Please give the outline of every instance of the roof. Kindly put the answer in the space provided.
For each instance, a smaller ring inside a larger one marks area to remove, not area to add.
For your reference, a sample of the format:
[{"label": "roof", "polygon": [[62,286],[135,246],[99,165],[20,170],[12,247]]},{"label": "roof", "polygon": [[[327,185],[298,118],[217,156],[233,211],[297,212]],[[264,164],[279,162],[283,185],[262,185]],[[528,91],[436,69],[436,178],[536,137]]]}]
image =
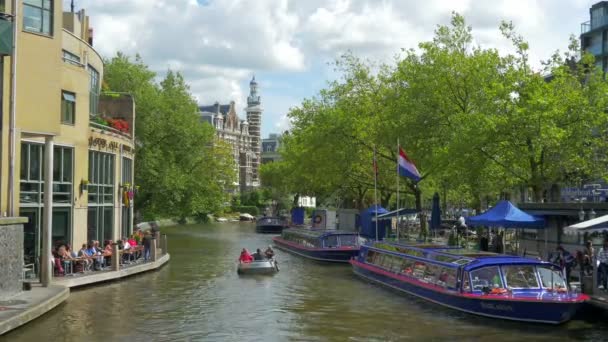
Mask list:
[{"label": "roof", "polygon": [[507,265],[553,265],[548,262],[535,259],[517,256],[499,255],[495,255],[497,256],[492,256],[476,258],[475,260],[465,266],[464,265],[464,270],[469,271],[479,268],[489,266],[494,266],[499,265],[503,266]]},{"label": "roof", "polygon": [[311,237],[318,238],[322,238],[331,235],[360,235],[356,232],[349,231],[331,230],[322,229],[302,228],[289,228],[282,231],[288,233],[293,233],[298,235]]},{"label": "roof", "polygon": [[544,228],[544,219],[533,216],[517,208],[509,201],[504,200],[497,203],[497,205],[480,215],[466,218],[466,223],[472,226],[485,226],[511,228]]},{"label": "roof", "polygon": [[230,109],[230,104],[222,105],[218,103],[216,103],[212,105],[207,105],[199,106],[199,111],[204,112],[217,113],[218,111],[218,106],[219,108],[219,112],[224,115],[226,115]]},{"label": "roof", "polygon": [[596,218],[578,223],[564,228],[564,233],[569,234],[576,234],[579,232],[590,232],[608,230],[608,215],[604,215]]},{"label": "roof", "polygon": [[[391,212],[380,213],[382,212],[378,211],[378,220],[382,220],[391,219],[398,216],[403,215],[409,215],[414,214],[419,212],[415,209],[402,208],[402,209],[390,211]],[[376,220],[376,216],[372,216],[372,221]]]}]

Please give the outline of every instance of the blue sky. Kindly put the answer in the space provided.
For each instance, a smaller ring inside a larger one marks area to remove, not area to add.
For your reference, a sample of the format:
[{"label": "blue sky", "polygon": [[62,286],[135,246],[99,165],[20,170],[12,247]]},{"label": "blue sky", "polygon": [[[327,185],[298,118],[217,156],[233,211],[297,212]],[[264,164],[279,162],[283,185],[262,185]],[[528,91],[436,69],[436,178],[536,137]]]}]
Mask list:
[{"label": "blue sky", "polygon": [[[259,84],[263,107],[262,136],[288,129],[289,123],[285,116],[290,107],[296,106],[305,98],[314,96],[335,74],[327,64],[348,50],[359,56],[378,62],[389,62],[403,48],[415,48],[419,42],[431,39],[437,24],[448,24],[452,10],[463,14],[473,29],[476,41],[480,46],[496,48],[505,52],[510,51],[509,45],[497,30],[501,20],[513,21],[518,31],[531,43],[530,57],[538,66],[540,59],[547,59],[557,49],[564,50],[571,34],[579,35],[581,22],[588,20],[590,6],[597,1],[577,0],[427,0],[423,1],[407,0],[253,0],[75,0],[77,9],[85,8],[94,29],[95,48],[107,57],[120,50],[129,54],[139,53],[150,66],[161,75],[169,68],[181,71],[190,85],[193,94],[202,104],[235,101],[242,117],[251,77],[254,73]],[[69,10],[69,0],[64,0],[64,9]]]}]

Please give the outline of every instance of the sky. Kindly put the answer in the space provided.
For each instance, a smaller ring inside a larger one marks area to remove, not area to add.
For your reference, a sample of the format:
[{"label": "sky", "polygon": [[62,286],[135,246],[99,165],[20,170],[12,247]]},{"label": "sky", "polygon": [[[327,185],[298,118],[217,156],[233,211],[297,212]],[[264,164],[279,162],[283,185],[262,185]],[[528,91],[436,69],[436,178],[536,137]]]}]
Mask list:
[{"label": "sky", "polygon": [[[282,132],[290,127],[286,115],[290,108],[299,105],[303,99],[312,97],[337,76],[329,64],[346,51],[378,63],[391,62],[402,49],[416,48],[419,42],[431,40],[438,24],[448,25],[452,11],[462,14],[473,29],[476,45],[487,48],[496,48],[506,53],[511,51],[509,42],[501,37],[498,27],[502,20],[511,21],[530,44],[530,59],[539,65],[557,50],[565,51],[571,34],[580,35],[580,23],[589,20],[589,7],[598,1],[573,0],[296,0],[74,0],[77,11],[83,7],[90,17],[94,33],[94,47],[105,57],[110,57],[119,51],[132,55],[138,53],[160,77],[169,69],[181,71],[200,105],[236,101],[237,112],[244,120],[246,100],[252,75],[257,80],[264,110],[262,118],[262,136]],[[64,0],[64,12],[69,10],[70,0]]]}]

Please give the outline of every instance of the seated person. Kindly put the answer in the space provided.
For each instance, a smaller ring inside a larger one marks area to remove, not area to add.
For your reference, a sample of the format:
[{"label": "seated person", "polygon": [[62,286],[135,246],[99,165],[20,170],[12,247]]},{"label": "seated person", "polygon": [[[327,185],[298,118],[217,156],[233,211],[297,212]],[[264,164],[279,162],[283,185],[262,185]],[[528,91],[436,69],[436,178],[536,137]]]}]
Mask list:
[{"label": "seated person", "polygon": [[242,263],[251,263],[253,260],[253,258],[250,253],[246,250],[248,249],[243,248],[239,258],[239,262]]},{"label": "seated person", "polygon": [[271,259],[273,258],[275,254],[273,249],[272,248],[270,244],[267,249],[266,249],[264,253],[265,253],[266,258]]},{"label": "seated person", "polygon": [[264,260],[264,257],[260,249],[259,248],[255,251],[257,252],[253,254],[253,257],[255,261],[260,261]]}]

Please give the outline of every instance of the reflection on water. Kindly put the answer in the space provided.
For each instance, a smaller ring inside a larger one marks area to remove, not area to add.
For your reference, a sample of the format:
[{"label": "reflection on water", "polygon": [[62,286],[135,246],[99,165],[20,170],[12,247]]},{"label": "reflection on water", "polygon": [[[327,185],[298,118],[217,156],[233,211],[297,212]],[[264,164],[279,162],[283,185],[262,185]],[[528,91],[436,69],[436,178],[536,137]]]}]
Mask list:
[{"label": "reflection on water", "polygon": [[108,339],[112,341],[329,341],[390,341],[430,339],[442,340],[549,341],[569,339],[600,340],[608,336],[608,327],[605,316],[596,317],[595,321],[579,320],[558,327],[507,322],[477,317],[447,309],[364,282],[354,276],[348,265],[326,265],[313,262],[279,251],[277,255],[282,270],[274,276],[239,277],[236,272],[236,261],[241,248],[262,248],[270,244],[272,236],[256,234],[254,225],[247,223],[224,223],[201,226],[192,225],[162,229],[168,234],[171,262],[160,270],[121,281],[74,291],[66,303],[50,313],[0,339],[14,341],[46,340],[51,341],[92,341]]}]

